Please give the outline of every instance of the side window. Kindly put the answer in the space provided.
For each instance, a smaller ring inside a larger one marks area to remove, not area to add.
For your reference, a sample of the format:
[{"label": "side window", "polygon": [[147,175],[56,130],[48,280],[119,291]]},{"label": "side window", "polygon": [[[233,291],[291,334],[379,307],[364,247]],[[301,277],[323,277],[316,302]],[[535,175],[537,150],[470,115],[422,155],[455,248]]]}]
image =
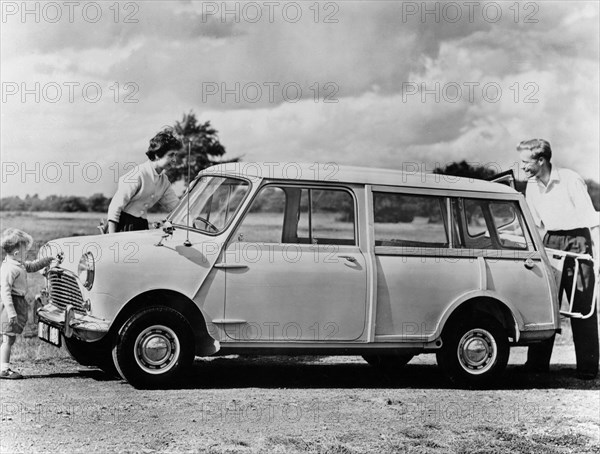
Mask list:
[{"label": "side window", "polygon": [[442,197],[380,192],[374,192],[374,219],[375,241],[376,246],[421,247],[448,247],[448,236],[445,219],[445,199]]},{"label": "side window", "polygon": [[282,188],[274,186],[266,186],[260,190],[239,226],[234,236],[234,241],[245,242],[257,242],[278,243],[282,243],[282,235],[286,202],[286,195]]},{"label": "side window", "polygon": [[509,249],[527,249],[527,242],[523,228],[523,222],[519,206],[514,202],[490,202],[490,209],[498,236],[499,242],[501,247]]},{"label": "side window", "polygon": [[480,200],[466,199],[464,205],[466,220],[467,232],[470,238],[477,238],[483,236],[489,237],[489,232],[484,215],[483,208],[482,209],[483,202],[479,201]]},{"label": "side window", "polygon": [[462,213],[460,209],[456,213],[463,222],[464,229],[466,234],[462,234],[463,240],[462,247],[470,249],[497,249],[494,243],[494,239],[490,234],[490,221],[486,201],[478,199],[464,199],[459,206],[462,206]]},{"label": "side window", "polygon": [[342,190],[309,189],[305,188],[301,190],[298,215],[297,238],[300,243],[323,244],[356,245],[355,232],[355,210],[353,198],[349,192]]},{"label": "side window", "polygon": [[454,219],[459,219],[462,231],[460,247],[472,249],[501,249],[524,250],[528,248],[523,228],[523,222],[519,207],[516,202],[479,199],[463,199],[462,203],[457,200],[452,200]]}]

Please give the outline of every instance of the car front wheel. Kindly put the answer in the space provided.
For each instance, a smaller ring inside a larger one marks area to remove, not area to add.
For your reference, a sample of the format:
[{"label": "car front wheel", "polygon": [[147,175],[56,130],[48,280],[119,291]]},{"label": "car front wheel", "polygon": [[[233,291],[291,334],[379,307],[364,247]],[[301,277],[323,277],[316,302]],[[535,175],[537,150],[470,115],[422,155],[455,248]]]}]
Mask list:
[{"label": "car front wheel", "polygon": [[114,361],[121,376],[134,386],[140,388],[157,388],[167,386],[183,376],[185,371],[191,366],[194,358],[194,339],[192,330],[186,318],[179,312],[167,307],[150,307],[135,314],[123,325],[112,351]]},{"label": "car front wheel", "polygon": [[442,335],[443,346],[437,353],[437,362],[451,381],[457,385],[472,388],[483,388],[494,384],[500,377],[507,365],[509,354],[508,336],[500,323],[493,319],[487,318],[482,318],[456,322],[446,327]]}]

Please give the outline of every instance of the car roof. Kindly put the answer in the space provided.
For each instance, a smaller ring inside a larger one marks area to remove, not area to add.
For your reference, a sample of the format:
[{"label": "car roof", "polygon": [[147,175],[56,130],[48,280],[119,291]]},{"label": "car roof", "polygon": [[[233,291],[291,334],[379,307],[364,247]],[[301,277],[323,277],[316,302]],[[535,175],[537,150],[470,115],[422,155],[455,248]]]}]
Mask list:
[{"label": "car roof", "polygon": [[263,162],[237,162],[216,165],[203,170],[200,175],[220,175],[241,176],[254,180],[267,179],[298,181],[365,184],[455,190],[515,194],[515,190],[507,185],[471,178],[467,178],[422,172],[418,170],[418,164],[414,163],[415,171],[409,171],[342,165],[334,163]]}]

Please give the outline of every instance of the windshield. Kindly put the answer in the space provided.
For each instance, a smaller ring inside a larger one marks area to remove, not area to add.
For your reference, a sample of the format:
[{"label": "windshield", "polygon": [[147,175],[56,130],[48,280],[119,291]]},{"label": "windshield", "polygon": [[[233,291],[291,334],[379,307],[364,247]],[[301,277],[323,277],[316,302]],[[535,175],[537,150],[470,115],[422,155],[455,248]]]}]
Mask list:
[{"label": "windshield", "polygon": [[226,228],[248,192],[249,185],[247,181],[231,178],[202,176],[193,186],[189,203],[189,217],[187,209],[187,195],[183,198],[182,202],[173,213],[170,219],[172,224],[186,226],[212,234],[221,232]]}]

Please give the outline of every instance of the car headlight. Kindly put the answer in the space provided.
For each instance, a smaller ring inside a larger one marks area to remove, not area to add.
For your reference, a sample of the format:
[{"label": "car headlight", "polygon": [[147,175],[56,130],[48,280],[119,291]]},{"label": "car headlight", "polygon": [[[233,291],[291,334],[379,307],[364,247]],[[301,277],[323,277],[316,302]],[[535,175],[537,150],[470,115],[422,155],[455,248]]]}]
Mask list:
[{"label": "car headlight", "polygon": [[86,289],[91,290],[94,281],[95,269],[95,263],[93,255],[91,252],[86,252],[88,253],[83,254],[79,262],[78,269],[78,276],[80,280],[83,284]]}]

